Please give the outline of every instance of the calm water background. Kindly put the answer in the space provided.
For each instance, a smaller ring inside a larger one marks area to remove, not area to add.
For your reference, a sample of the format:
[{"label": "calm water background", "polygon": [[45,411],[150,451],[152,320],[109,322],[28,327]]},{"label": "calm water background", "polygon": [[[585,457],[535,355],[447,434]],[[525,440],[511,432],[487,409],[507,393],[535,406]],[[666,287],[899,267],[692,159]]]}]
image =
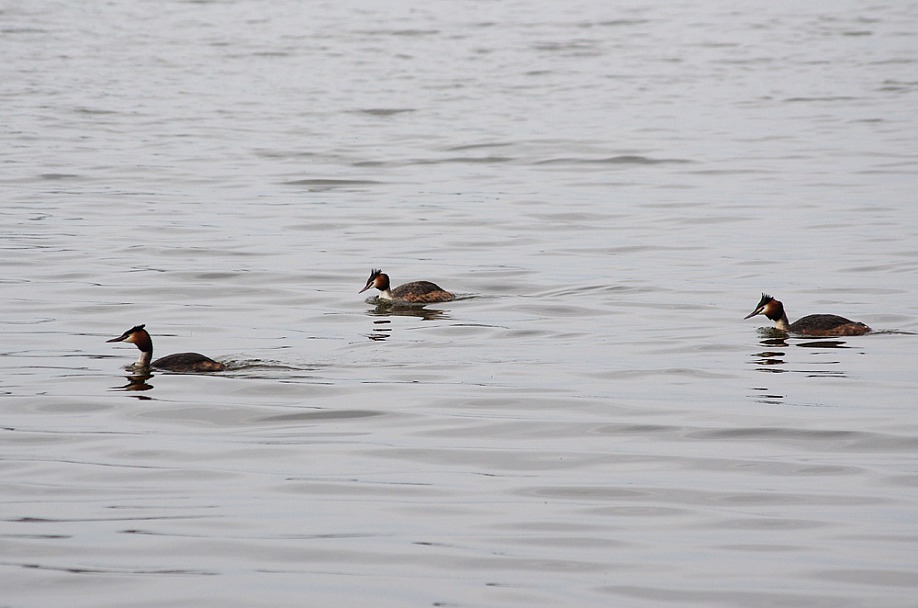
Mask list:
[{"label": "calm water background", "polygon": [[[914,606],[918,587],[918,211],[918,4],[911,2],[752,3],[602,2],[71,2],[38,0],[0,5],[2,306],[0,360],[0,581],[2,606],[427,606]],[[208,376],[158,374],[134,386],[123,370],[137,349],[104,343],[135,323],[147,323],[159,354],[195,349],[231,363],[231,372]],[[742,321],[765,289],[784,301],[792,318],[815,312],[843,313],[881,331],[841,340],[770,340],[762,319]],[[383,267],[396,282],[430,278],[464,297],[416,315],[375,309],[357,294],[372,267]]]}]

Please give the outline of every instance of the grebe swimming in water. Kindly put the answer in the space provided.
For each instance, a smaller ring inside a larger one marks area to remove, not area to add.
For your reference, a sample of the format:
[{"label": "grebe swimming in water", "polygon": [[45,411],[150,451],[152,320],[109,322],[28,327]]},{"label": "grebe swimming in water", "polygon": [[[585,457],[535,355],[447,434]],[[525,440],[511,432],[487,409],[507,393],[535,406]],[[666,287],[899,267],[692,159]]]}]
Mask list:
[{"label": "grebe swimming in water", "polygon": [[148,332],[144,329],[145,325],[141,324],[126,331],[120,336],[106,341],[109,342],[125,342],[135,344],[142,354],[132,368],[146,370],[151,367],[169,371],[184,372],[202,372],[223,371],[227,368],[224,364],[197,353],[179,353],[165,356],[151,363],[153,349],[152,340]]},{"label": "grebe swimming in water", "polygon": [[771,296],[763,293],[760,301],[755,310],[744,318],[748,319],[761,313],[775,323],[775,329],[786,332],[812,336],[845,336],[862,335],[872,330],[866,325],[833,314],[817,314],[805,316],[793,323],[789,323],[782,303]]},{"label": "grebe swimming in water", "polygon": [[389,276],[378,269],[373,269],[365,287],[357,293],[361,293],[373,287],[377,288],[380,292],[379,299],[400,303],[422,304],[451,301],[455,299],[455,295],[428,281],[418,281],[405,284],[391,290]]}]

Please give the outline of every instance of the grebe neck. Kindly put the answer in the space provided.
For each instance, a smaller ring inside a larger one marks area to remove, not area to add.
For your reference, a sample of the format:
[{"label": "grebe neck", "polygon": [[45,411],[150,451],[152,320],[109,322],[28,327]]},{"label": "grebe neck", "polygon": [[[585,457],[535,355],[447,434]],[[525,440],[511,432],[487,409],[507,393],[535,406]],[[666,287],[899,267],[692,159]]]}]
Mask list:
[{"label": "grebe neck", "polygon": [[766,317],[775,323],[775,328],[782,331],[788,331],[790,325],[783,303],[772,298],[764,307],[763,311]]},{"label": "grebe neck", "polygon": [[148,332],[142,329],[132,336],[134,345],[140,350],[140,355],[133,367],[140,369],[146,369],[150,367],[153,351],[153,347],[152,340]]},{"label": "grebe neck", "polygon": [[152,357],[152,347],[148,350],[142,350],[140,355],[138,359],[135,363],[133,367],[137,369],[149,369]]},{"label": "grebe neck", "polygon": [[781,317],[777,319],[773,319],[775,323],[775,328],[778,330],[787,332],[789,329],[789,322],[786,313],[782,313]]}]

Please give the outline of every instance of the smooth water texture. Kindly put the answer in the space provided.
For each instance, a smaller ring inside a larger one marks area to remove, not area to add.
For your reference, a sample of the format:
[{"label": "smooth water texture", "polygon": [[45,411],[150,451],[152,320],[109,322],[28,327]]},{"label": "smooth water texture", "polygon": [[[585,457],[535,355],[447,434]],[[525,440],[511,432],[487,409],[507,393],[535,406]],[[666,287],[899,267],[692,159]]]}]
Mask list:
[{"label": "smooth water texture", "polygon": [[[0,584],[3,606],[28,607],[542,606],[913,606],[918,589],[918,212],[918,6],[913,2],[858,3],[496,2],[37,1],[0,6],[2,307],[0,361]],[[773,335],[762,317],[744,321],[764,290],[784,301],[791,319],[817,312],[842,314],[876,329],[867,336],[823,340]],[[193,349],[229,363],[225,374],[133,376],[123,369],[139,355],[132,345],[104,342],[141,322],[152,332],[157,356]],[[377,266],[401,282],[427,278],[460,295],[457,301],[418,309],[377,308],[356,293]]]}]

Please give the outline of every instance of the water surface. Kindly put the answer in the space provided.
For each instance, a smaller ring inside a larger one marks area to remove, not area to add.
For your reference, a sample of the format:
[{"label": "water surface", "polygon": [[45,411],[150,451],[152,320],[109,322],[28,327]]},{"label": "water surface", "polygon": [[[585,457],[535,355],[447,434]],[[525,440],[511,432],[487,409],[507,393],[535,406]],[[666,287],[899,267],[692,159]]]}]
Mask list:
[{"label": "water surface", "polygon": [[[0,363],[3,515],[0,579],[9,606],[215,606],[775,606],[912,606],[918,582],[918,417],[915,413],[918,129],[915,121],[918,11],[913,3],[703,7],[682,3],[407,3],[189,2],[77,4],[42,0],[0,11],[5,147],[0,151],[3,335]],[[764,290],[783,300],[792,319],[815,312],[843,314],[877,329],[868,336],[825,340],[776,337],[745,317]],[[138,322],[147,324],[159,355],[193,349],[230,363],[226,374],[133,376],[123,369],[138,356],[131,345],[104,343]],[[426,278],[462,295],[457,301],[415,310],[378,308],[356,293],[378,266],[400,282]]]}]

